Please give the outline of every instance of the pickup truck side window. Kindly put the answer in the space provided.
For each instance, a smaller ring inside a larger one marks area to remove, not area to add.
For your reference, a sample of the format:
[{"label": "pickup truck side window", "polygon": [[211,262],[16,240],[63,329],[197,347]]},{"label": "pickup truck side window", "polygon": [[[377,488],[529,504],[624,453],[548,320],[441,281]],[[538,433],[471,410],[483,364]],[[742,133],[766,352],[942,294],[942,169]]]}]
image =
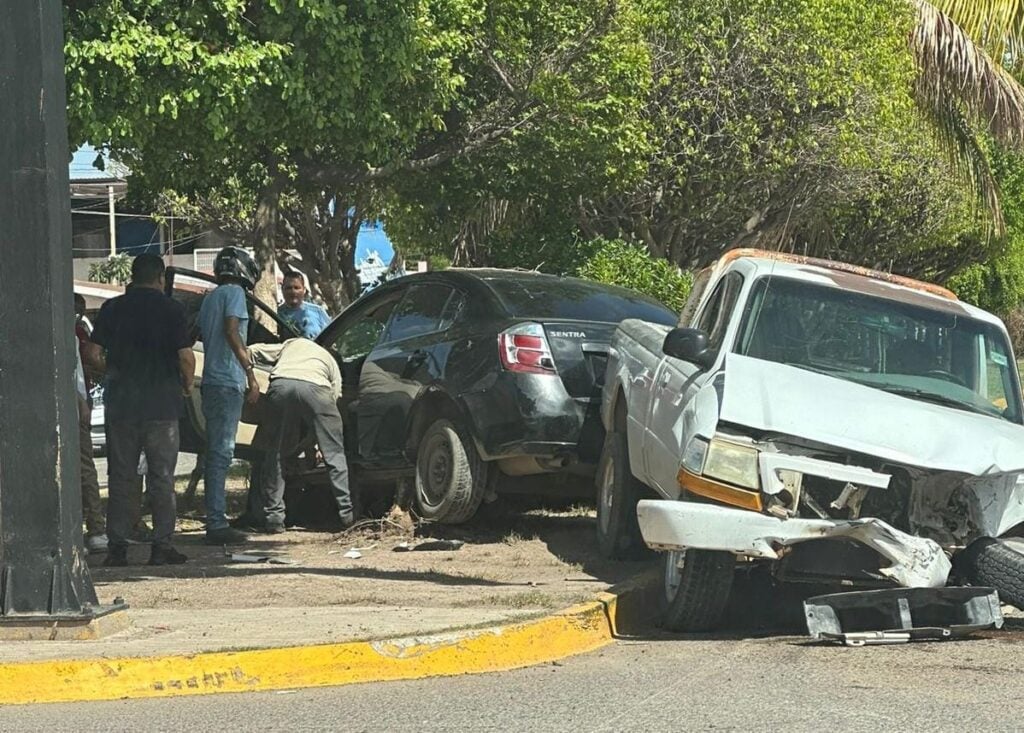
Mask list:
[{"label": "pickup truck side window", "polygon": [[698,318],[696,327],[708,334],[710,348],[714,350],[721,348],[729,321],[730,316],[736,304],[743,282],[743,277],[737,272],[728,272],[717,284],[705,308]]},{"label": "pickup truck side window", "polygon": [[683,328],[691,326],[698,306],[710,280],[712,268],[707,266],[696,274],[692,288],[680,314],[677,326]]}]

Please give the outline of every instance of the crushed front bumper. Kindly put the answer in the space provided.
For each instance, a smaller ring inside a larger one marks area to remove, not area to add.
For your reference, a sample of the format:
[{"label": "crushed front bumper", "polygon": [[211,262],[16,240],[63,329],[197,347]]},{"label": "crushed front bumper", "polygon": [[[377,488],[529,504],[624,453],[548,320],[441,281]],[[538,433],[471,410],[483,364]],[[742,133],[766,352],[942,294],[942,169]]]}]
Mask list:
[{"label": "crushed front bumper", "polygon": [[658,550],[700,549],[726,551],[752,558],[779,559],[783,548],[797,543],[823,539],[846,538],[855,540],[873,549],[891,563],[880,571],[900,585],[907,587],[943,587],[951,569],[950,559],[936,542],[904,533],[879,519],[835,520],[795,518],[783,519],[751,511],[685,501],[641,500],[637,509],[640,528],[646,545]]}]

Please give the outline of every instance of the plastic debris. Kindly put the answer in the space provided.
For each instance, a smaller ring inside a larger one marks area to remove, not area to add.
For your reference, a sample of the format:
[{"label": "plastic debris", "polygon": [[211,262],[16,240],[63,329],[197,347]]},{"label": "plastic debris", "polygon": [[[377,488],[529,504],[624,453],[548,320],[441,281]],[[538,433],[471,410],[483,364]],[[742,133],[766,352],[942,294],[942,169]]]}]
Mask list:
[{"label": "plastic debris", "polygon": [[412,545],[407,542],[402,542],[394,548],[394,552],[423,551],[453,551],[461,549],[466,543],[460,540],[431,540]]},{"label": "plastic debris", "polygon": [[344,553],[343,557],[351,559],[359,559],[362,557],[362,553],[357,549],[353,548]]},{"label": "plastic debris", "polygon": [[227,553],[230,562],[245,563],[257,563],[274,564],[295,565],[295,561],[285,558],[262,554],[240,553]]}]

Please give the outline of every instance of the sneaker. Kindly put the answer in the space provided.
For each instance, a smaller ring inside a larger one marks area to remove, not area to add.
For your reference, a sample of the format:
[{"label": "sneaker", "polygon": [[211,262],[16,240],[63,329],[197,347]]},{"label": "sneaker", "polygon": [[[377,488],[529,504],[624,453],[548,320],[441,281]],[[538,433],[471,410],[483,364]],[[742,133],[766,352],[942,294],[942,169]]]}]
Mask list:
[{"label": "sneaker", "polygon": [[173,565],[184,564],[188,560],[187,556],[179,552],[171,546],[154,545],[151,551],[151,555],[148,564],[152,566]]},{"label": "sneaker", "polygon": [[105,533],[86,535],[84,542],[87,552],[96,554],[106,552],[108,548],[108,539]]},{"label": "sneaker", "polygon": [[286,531],[284,524],[272,523],[266,523],[260,531],[260,533],[273,535],[285,533]]},{"label": "sneaker", "polygon": [[103,567],[123,567],[128,565],[127,552],[125,547],[121,546],[109,547],[106,558],[104,560]]},{"label": "sneaker", "polygon": [[208,545],[238,545],[245,544],[249,539],[247,534],[230,527],[226,527],[218,529],[206,531],[205,542]]}]

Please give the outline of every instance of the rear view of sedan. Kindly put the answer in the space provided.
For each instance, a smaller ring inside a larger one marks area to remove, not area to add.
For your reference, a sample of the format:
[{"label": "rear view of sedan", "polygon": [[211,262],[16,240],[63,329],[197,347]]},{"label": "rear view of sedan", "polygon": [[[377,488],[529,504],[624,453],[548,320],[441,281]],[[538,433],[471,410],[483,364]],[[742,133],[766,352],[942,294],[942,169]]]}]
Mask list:
[{"label": "rear view of sedan", "polygon": [[656,301],[629,290],[582,280],[521,271],[455,269],[409,276],[382,285],[347,308],[316,340],[337,356],[346,382],[342,404],[350,462],[369,481],[411,477],[419,514],[434,521],[456,523],[471,519],[485,495],[521,477],[564,472],[591,474],[599,456],[604,434],[598,411],[610,339],[618,323],[628,317],[674,326],[677,317]]}]

